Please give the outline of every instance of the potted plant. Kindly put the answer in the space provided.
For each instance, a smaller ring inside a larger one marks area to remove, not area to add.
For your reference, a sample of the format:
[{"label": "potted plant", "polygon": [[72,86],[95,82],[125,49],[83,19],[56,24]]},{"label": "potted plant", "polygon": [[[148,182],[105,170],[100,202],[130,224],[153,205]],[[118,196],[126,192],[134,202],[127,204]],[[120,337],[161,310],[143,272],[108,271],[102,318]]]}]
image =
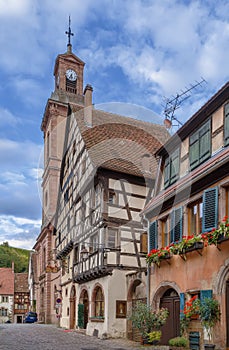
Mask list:
[{"label": "potted plant", "polygon": [[202,324],[208,336],[208,342],[210,343],[204,344],[204,348],[207,349],[214,349],[215,347],[216,346],[212,343],[213,337],[213,330],[216,324],[220,319],[220,309],[219,302],[214,298],[208,297],[203,299],[203,302],[198,299],[194,302],[199,308],[199,316]]},{"label": "potted plant", "polygon": [[180,337],[176,337],[169,340],[169,344],[170,348],[174,349],[177,348],[188,348],[188,339],[182,336]]},{"label": "potted plant", "polygon": [[156,331],[152,331],[147,334],[148,338],[148,343],[151,344],[155,345],[158,344],[161,338],[162,332],[159,330],[154,330]]},{"label": "potted plant", "polygon": [[[149,333],[160,330],[161,326],[164,325],[167,319],[169,313],[167,309],[166,308],[162,308],[156,311],[155,310],[153,311],[151,307],[144,303],[139,301],[134,307],[132,311],[132,315],[129,318],[132,322],[133,327],[137,328],[140,331],[142,339],[143,344],[144,344],[148,343],[149,339]],[[158,332],[157,335],[159,335]]]}]

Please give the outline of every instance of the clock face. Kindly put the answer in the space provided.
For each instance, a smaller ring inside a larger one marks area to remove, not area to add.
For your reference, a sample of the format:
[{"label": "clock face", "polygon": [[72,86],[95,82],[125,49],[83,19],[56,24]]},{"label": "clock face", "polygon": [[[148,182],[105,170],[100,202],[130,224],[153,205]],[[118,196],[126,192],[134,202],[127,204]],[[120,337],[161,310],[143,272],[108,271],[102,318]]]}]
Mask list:
[{"label": "clock face", "polygon": [[66,71],[66,75],[67,79],[69,79],[71,81],[75,81],[77,79],[77,75],[75,71],[71,69],[69,69]]}]

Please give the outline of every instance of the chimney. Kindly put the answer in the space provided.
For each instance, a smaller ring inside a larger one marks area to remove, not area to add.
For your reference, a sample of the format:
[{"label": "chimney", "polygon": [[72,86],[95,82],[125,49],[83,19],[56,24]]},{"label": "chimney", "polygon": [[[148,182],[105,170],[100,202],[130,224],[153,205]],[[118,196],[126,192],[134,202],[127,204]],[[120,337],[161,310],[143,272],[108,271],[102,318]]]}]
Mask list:
[{"label": "chimney", "polygon": [[14,274],[14,261],[12,261],[12,271]]},{"label": "chimney", "polygon": [[87,127],[92,127],[92,107],[93,109],[92,102],[92,95],[93,89],[91,85],[87,84],[84,90],[84,121]]}]

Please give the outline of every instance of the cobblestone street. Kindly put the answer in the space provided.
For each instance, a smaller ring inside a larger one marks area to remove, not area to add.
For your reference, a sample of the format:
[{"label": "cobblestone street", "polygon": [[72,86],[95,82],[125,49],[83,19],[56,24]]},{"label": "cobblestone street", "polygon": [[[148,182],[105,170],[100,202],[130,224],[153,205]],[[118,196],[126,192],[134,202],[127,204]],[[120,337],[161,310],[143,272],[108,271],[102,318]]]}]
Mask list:
[{"label": "cobblestone street", "polygon": [[123,339],[113,339],[103,340],[93,337],[87,336],[76,331],[68,331],[51,325],[35,324],[2,324],[0,327],[0,349],[3,350],[75,350],[73,349],[82,350],[120,350],[133,349],[137,350],[143,348],[139,344],[134,342]]}]

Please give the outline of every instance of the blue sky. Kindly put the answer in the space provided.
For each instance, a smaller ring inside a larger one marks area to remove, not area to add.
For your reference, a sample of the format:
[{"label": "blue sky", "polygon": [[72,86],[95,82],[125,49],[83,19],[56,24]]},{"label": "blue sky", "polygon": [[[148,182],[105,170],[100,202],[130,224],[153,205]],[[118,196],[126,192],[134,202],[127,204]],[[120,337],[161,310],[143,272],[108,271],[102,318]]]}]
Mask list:
[{"label": "blue sky", "polygon": [[[0,0],[0,167],[0,243],[8,241],[10,245],[29,249],[33,247],[41,225],[41,207],[38,178],[41,173],[41,158],[43,150],[43,137],[40,126],[46,102],[54,87],[53,67],[56,56],[66,51],[67,40],[65,32],[68,28],[68,16],[71,15],[73,36],[72,43],[74,53],[86,63],[84,79],[85,84],[90,83],[94,89],[93,101],[96,105],[113,102],[122,102],[125,109],[137,105],[154,112],[163,120],[163,96],[170,97],[202,77],[208,82],[202,88],[196,89],[177,112],[178,119],[184,122],[216,92],[229,78],[229,2],[225,0],[182,1],[170,0],[52,0]],[[150,113],[139,113],[138,117],[152,122]]]}]

